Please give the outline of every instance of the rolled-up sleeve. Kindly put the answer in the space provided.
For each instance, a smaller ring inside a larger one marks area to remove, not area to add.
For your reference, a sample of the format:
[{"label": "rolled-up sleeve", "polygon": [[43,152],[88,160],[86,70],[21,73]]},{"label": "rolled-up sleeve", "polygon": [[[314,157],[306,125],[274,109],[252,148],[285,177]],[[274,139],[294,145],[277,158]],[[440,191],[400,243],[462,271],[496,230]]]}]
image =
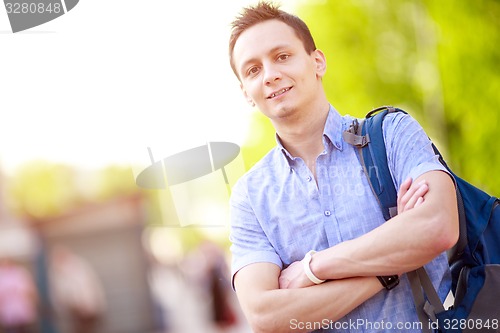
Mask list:
[{"label": "rolled-up sleeve", "polygon": [[244,179],[242,179],[233,187],[230,203],[231,226],[230,227],[230,240],[232,244],[230,248],[232,256],[231,271],[232,276],[231,279],[234,290],[234,276],[240,269],[250,264],[262,262],[273,263],[282,268],[282,262],[269,240],[254,212],[249,201]]},{"label": "rolled-up sleeve", "polygon": [[440,170],[449,174],[448,170],[439,162],[439,158],[433,150],[431,141],[421,126],[415,119],[408,115],[400,112],[386,115],[383,126],[385,142],[387,149],[387,154],[388,164],[392,174],[393,180],[397,190],[402,182],[409,177],[414,180],[426,172]]}]

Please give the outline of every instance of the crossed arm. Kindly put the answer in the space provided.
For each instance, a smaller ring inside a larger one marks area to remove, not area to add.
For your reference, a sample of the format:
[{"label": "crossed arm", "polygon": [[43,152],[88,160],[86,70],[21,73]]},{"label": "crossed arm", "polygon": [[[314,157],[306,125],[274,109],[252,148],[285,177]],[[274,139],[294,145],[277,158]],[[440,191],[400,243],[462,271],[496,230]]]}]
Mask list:
[{"label": "crossed arm", "polygon": [[446,173],[439,171],[432,171],[424,174],[411,183],[411,179],[402,184],[398,198],[398,209],[399,215],[359,238],[344,242],[315,254],[310,264],[312,271],[319,279],[330,280],[320,285],[313,285],[305,275],[300,261],[293,263],[286,269],[281,272],[278,266],[268,263],[258,263],[249,265],[243,268],[235,275],[234,284],[242,309],[255,332],[304,332],[308,329],[292,330],[291,321],[304,322],[320,322],[325,319],[338,320],[383,289],[376,276],[399,274],[418,268],[453,246],[458,236],[458,221],[455,191],[452,180]]},{"label": "crossed arm", "polygon": [[381,285],[375,277],[356,277],[335,281],[328,281],[323,284],[294,289],[279,289],[278,280],[281,271],[278,266],[268,263],[257,263],[242,268],[235,277],[235,288],[243,311],[255,333],[274,332],[306,332],[311,330],[304,329],[292,329],[292,322],[320,322],[326,319],[336,320],[341,318],[382,289]]}]

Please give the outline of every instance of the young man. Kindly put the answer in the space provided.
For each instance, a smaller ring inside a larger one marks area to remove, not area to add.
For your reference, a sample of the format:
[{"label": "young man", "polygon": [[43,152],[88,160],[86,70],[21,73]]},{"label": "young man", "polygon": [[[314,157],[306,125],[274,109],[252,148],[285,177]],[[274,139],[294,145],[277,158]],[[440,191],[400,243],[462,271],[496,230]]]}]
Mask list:
[{"label": "young man", "polygon": [[[246,99],[270,119],[276,131],[277,147],[271,151],[237,182],[231,197],[231,240],[233,284],[245,315],[255,332],[328,332],[419,331],[418,319],[405,273],[425,265],[441,297],[445,297],[450,288],[450,277],[445,251],[453,246],[458,236],[457,208],[453,181],[438,161],[423,130],[411,117],[398,113],[387,116],[384,122],[384,132],[389,164],[395,183],[400,190],[398,200],[399,215],[386,222],[358,161],[354,147],[343,141],[342,133],[353,122],[350,116],[342,117],[328,102],[322,84],[322,78],[326,71],[325,55],[318,50],[304,22],[268,3],[260,3],[253,7],[246,8],[234,22],[230,43],[230,61]],[[390,290],[384,288],[378,277],[400,276],[401,283]]]}]

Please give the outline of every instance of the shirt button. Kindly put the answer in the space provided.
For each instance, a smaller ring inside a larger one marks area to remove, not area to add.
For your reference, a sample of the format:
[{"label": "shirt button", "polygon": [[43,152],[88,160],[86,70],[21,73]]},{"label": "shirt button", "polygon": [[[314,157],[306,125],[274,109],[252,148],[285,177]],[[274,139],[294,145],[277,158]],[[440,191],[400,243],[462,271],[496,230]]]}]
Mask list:
[{"label": "shirt button", "polygon": [[312,177],[311,176],[307,176],[307,178],[306,178],[308,182],[312,180]]},{"label": "shirt button", "polygon": [[332,213],[328,210],[327,210],[324,212],[325,216],[330,216],[331,214]]}]

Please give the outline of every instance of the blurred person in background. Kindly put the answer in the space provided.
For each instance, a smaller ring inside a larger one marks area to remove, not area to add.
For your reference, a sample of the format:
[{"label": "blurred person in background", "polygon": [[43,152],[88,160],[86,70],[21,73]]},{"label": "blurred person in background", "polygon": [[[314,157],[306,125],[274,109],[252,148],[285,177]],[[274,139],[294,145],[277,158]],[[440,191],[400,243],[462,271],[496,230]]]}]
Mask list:
[{"label": "blurred person in background", "polygon": [[34,328],[37,320],[37,292],[32,275],[26,268],[14,260],[9,258],[0,258],[0,328],[2,333],[24,333],[35,332]]},{"label": "blurred person in background", "polygon": [[200,329],[203,328],[204,332],[231,332],[238,329],[238,315],[230,285],[230,281],[228,280],[229,270],[223,249],[218,244],[209,240],[205,240],[186,256],[181,264],[181,269],[186,279],[186,283],[191,286],[190,289],[197,289],[196,299],[204,299],[207,301],[199,311],[198,317],[203,317],[200,323]]},{"label": "blurred person in background", "polygon": [[204,256],[205,262],[205,282],[210,296],[212,308],[211,315],[212,320],[216,327],[221,331],[237,324],[237,317],[230,298],[231,294],[230,282],[227,278],[229,271],[223,251],[221,247],[211,241],[206,241],[200,245],[199,250],[200,254]]},{"label": "blurred person in background", "polygon": [[52,250],[50,256],[50,273],[51,288],[56,310],[60,312],[67,312],[73,324],[73,331],[76,333],[87,333],[98,332],[98,327],[103,317],[106,308],[106,304],[102,286],[94,270],[88,262],[65,246],[57,245]]}]

